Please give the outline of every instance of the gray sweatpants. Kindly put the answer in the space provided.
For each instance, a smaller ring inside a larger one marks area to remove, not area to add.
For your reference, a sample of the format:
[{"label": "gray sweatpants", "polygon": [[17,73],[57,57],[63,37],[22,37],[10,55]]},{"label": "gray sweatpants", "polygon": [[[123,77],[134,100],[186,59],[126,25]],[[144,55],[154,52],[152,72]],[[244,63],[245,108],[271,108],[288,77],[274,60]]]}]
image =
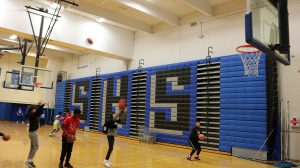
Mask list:
[{"label": "gray sweatpants", "polygon": [[28,161],[32,161],[39,147],[38,140],[38,138],[37,131],[33,131],[35,132],[29,132],[29,137],[31,142],[30,151],[28,157]]}]

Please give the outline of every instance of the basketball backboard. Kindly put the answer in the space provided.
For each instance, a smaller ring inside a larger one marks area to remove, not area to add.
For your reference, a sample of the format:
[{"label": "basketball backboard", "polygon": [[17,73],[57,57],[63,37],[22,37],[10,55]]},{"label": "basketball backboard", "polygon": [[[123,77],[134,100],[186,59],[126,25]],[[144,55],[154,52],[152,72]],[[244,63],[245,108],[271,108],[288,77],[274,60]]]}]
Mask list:
[{"label": "basketball backboard", "polygon": [[9,89],[13,89],[29,91],[34,91],[34,87],[32,86],[20,86],[19,83],[19,77],[20,73],[21,72],[17,71],[8,72],[10,71],[6,72],[5,80],[3,84],[3,88]]},{"label": "basketball backboard", "polygon": [[268,55],[273,57],[283,64],[288,65],[290,64],[290,57],[289,34],[287,6],[287,0],[248,0],[248,10],[245,16],[245,26],[246,42],[252,45]]},{"label": "basketball backboard", "polygon": [[52,71],[47,69],[40,68],[28,66],[21,66],[19,85],[24,86],[37,86],[34,84],[38,83],[40,88],[48,89],[52,89],[53,87],[52,75]]}]

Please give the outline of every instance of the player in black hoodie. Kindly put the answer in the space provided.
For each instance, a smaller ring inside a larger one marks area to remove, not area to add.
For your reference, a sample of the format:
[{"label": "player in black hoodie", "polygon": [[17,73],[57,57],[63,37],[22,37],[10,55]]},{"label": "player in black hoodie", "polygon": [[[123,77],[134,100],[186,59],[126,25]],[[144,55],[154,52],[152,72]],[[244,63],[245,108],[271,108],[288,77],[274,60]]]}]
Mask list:
[{"label": "player in black hoodie", "polygon": [[39,119],[41,114],[43,114],[43,109],[45,105],[45,103],[39,102],[37,106],[29,106],[28,111],[29,129],[29,136],[31,144],[30,149],[30,150],[27,161],[24,163],[30,168],[34,168],[36,167],[33,162],[33,159],[39,147],[38,142],[38,136],[37,131],[39,127]]},{"label": "player in black hoodie", "polygon": [[187,158],[187,160],[192,160],[193,153],[194,154],[197,150],[197,153],[195,157],[194,158],[194,159],[199,160],[200,160],[199,155],[201,151],[201,147],[199,141],[199,135],[203,133],[201,132],[200,127],[200,121],[196,121],[196,125],[192,130],[189,137],[189,142],[192,147],[192,150],[190,154]]}]

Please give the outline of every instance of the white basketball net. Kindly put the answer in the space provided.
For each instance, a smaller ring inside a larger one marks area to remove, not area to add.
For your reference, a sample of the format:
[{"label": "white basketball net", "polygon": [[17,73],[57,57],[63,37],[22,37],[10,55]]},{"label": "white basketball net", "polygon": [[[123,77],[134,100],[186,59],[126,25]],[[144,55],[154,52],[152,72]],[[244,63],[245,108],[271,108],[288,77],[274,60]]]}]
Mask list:
[{"label": "white basketball net", "polygon": [[260,57],[262,53],[262,52],[257,49],[254,47],[250,45],[245,45],[241,46],[236,49],[240,56],[244,66],[244,75],[247,76],[258,76],[259,74],[259,63]]}]

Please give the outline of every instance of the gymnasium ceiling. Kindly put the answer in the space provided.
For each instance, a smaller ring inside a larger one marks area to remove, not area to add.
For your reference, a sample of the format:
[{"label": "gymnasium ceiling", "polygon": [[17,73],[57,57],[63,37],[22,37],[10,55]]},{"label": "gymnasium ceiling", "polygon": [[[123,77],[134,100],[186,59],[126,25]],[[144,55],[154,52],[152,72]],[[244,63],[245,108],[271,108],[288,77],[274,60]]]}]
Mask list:
[{"label": "gymnasium ceiling", "polygon": [[180,26],[182,19],[191,15],[198,15],[206,19],[215,17],[232,12],[245,11],[246,5],[246,0],[75,0],[75,2],[79,4],[79,7],[70,6],[66,6],[64,10],[80,15],[91,18],[95,20],[104,19],[106,23],[111,24],[133,31],[140,31],[148,33],[153,33],[154,27],[157,25],[164,23],[176,27]]},{"label": "gymnasium ceiling", "polygon": [[[87,54],[76,50],[74,50],[67,48],[57,46],[49,44],[48,44],[46,49],[44,53],[44,55],[58,56],[62,57],[80,55],[84,55]],[[0,48],[15,48],[19,47],[19,45],[17,41],[17,39],[13,40],[9,39],[11,35],[3,33],[0,32]],[[36,55],[36,48],[34,44],[28,54],[28,56],[32,56],[35,57]],[[5,53],[11,53],[20,54],[20,50],[8,50],[4,52]],[[3,52],[1,53],[3,54]]]},{"label": "gymnasium ceiling", "polygon": [[[83,16],[99,22],[104,22],[121,28],[127,30],[135,32],[139,32],[154,33],[155,27],[164,24],[173,27],[177,27],[187,23],[182,21],[186,18],[195,17],[204,19],[211,19],[220,17],[234,13],[245,11],[246,7],[246,0],[75,0],[73,1],[79,4],[79,7],[73,6],[66,4],[64,6],[64,11],[73,13],[77,15]],[[88,54],[82,52],[61,47],[48,45],[45,54],[52,55],[65,55],[63,56],[83,55]],[[19,44],[15,41],[11,41],[7,40],[11,34],[0,34],[0,47],[11,46],[16,46]],[[42,4],[48,7],[57,0],[27,0],[30,2]],[[193,21],[202,21],[197,19]],[[72,2],[73,0],[67,0]]]}]

